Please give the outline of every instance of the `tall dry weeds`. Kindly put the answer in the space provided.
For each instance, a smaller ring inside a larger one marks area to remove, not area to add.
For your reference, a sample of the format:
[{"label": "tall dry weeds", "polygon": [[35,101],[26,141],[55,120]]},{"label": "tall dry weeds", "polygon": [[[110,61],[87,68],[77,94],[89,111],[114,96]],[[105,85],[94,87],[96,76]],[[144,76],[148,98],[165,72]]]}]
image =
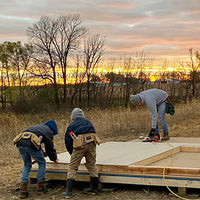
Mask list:
[{"label": "tall dry weeds", "polygon": [[[119,141],[126,141],[131,140],[136,138],[140,135],[146,136],[151,127],[151,124],[149,116],[149,111],[145,107],[132,109],[130,108],[125,109],[125,108],[112,109],[102,110],[96,109],[85,111],[85,115],[93,124],[97,132],[103,141],[108,141],[112,140]],[[53,119],[57,122],[59,133],[55,138],[55,142],[61,144],[62,148],[64,147],[64,136],[67,126],[71,123],[70,118],[70,112],[63,111],[63,112],[52,113],[36,114],[28,114],[0,113],[0,123],[1,127],[0,132],[0,146],[4,143],[11,143],[14,136],[26,128],[33,125],[43,123],[49,119]],[[166,115],[169,127],[169,131],[171,136],[180,136],[199,137],[200,122],[200,105],[199,101],[194,101],[186,104],[181,104],[176,106],[176,112],[174,116]]]},{"label": "tall dry weeds", "polygon": [[176,112],[174,116],[169,118],[168,120],[170,131],[172,136],[183,137],[200,137],[200,103],[198,100],[194,100],[193,102],[185,104],[181,104],[176,107]]}]

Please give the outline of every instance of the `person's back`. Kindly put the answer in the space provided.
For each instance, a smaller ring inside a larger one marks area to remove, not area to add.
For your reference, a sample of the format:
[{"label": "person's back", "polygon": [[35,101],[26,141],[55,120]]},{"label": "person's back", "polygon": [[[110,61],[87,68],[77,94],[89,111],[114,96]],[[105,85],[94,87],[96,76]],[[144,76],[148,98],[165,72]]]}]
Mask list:
[{"label": "person's back", "polygon": [[96,133],[94,127],[90,121],[82,117],[76,117],[72,123],[71,123],[67,129],[65,136],[65,144],[67,149],[70,154],[72,154],[73,148],[73,140],[71,136],[70,137],[70,132],[73,132],[76,136],[77,138],[79,134],[80,135],[90,133]]},{"label": "person's back", "polygon": [[45,149],[45,151],[47,155],[51,161],[55,161],[57,158],[56,149],[55,151],[53,140],[53,136],[58,134],[57,126],[56,125],[53,120],[50,120],[44,123],[45,124],[41,124],[35,125],[30,127],[23,131],[26,132],[31,132],[36,134],[37,136],[42,138],[41,141],[41,143],[44,143]]},{"label": "person's back", "polygon": [[[66,147],[68,151],[71,156],[70,162],[68,170],[67,181],[66,191],[62,193],[62,196],[67,198],[71,196],[72,196],[72,189],[73,189],[77,171],[82,158],[85,157],[86,161],[85,165],[88,170],[90,174],[90,184],[91,184],[89,188],[85,188],[84,191],[86,193],[95,194],[97,193],[98,181],[98,173],[96,165],[96,144],[98,144],[98,141],[95,133],[96,133],[95,129],[91,122],[85,118],[83,111],[79,108],[75,108],[72,112],[71,118],[72,122],[68,127],[65,136],[65,141]],[[76,145],[78,140],[79,145]]]},{"label": "person's back", "polygon": [[168,96],[167,92],[163,91],[165,90],[157,89],[148,89],[150,90],[146,90],[139,93],[138,95],[141,99],[141,103],[144,105],[145,105],[151,110],[154,106],[155,105],[157,106],[164,102],[167,98]]},{"label": "person's back", "polygon": [[35,125],[30,127],[26,129],[21,133],[16,136],[13,141],[16,145],[18,149],[22,159],[24,163],[24,165],[21,176],[20,191],[20,198],[23,199],[28,198],[29,194],[27,187],[28,187],[29,177],[29,173],[31,169],[32,165],[31,158],[33,158],[38,164],[37,183],[38,181],[38,193],[45,193],[48,191],[45,187],[45,178],[46,162],[44,158],[44,152],[43,152],[41,147],[41,143],[45,143],[45,147],[46,153],[52,161],[57,162],[58,162],[56,151],[54,148],[53,139],[53,135],[59,134],[58,133],[57,126],[54,120],[49,120],[43,124]]}]

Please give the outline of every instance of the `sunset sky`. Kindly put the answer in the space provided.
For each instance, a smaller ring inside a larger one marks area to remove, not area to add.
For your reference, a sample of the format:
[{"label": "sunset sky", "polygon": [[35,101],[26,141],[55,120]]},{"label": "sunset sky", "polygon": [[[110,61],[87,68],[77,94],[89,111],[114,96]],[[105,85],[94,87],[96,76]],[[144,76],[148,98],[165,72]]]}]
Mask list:
[{"label": "sunset sky", "polygon": [[189,48],[200,49],[200,0],[0,0],[0,43],[7,41],[18,41],[27,42],[28,38],[26,34],[27,27],[38,21],[41,16],[48,16],[52,17],[61,15],[76,14],[80,14],[80,16],[83,20],[83,24],[89,28],[92,34],[98,33],[106,37],[106,56],[117,57],[125,53],[129,52],[144,51],[150,55],[157,56],[170,56],[175,55],[180,56],[189,54],[188,50]]}]

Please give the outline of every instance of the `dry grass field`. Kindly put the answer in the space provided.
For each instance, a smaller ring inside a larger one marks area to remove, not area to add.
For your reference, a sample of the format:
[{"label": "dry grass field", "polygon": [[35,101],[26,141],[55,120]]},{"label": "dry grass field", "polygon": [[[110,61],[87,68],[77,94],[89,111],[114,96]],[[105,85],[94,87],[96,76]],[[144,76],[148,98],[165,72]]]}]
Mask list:
[{"label": "dry grass field", "polygon": [[[67,127],[70,123],[70,112],[66,112],[35,114],[24,114],[2,113],[0,115],[0,165],[1,176],[0,187],[1,194],[0,195],[0,199],[18,199],[19,191],[15,191],[19,187],[21,171],[23,164],[17,149],[12,142],[13,137],[27,127],[33,125],[43,123],[47,120],[53,119],[57,122],[59,133],[55,138],[55,147],[58,153],[66,151],[64,143],[64,135]],[[150,122],[148,110],[144,108],[129,109],[122,109],[104,110],[94,110],[84,111],[86,116],[94,125],[99,136],[103,142],[110,141],[128,141],[137,138],[141,135],[147,136],[150,129]],[[169,127],[170,136],[180,137],[199,137],[200,133],[200,101],[193,101],[192,103],[176,105],[176,112],[174,116],[166,115]],[[82,194],[82,186],[80,185],[75,187],[73,199],[178,199],[164,188],[129,186],[126,187],[122,186],[115,191],[105,192],[101,192],[96,196],[88,196]],[[64,186],[59,186],[50,190],[47,194],[39,196],[36,195],[36,185],[34,184],[29,186],[30,195],[30,199],[41,199],[45,200],[56,199],[62,199],[60,194],[64,191]],[[195,196],[187,196],[191,199],[198,198]]]}]

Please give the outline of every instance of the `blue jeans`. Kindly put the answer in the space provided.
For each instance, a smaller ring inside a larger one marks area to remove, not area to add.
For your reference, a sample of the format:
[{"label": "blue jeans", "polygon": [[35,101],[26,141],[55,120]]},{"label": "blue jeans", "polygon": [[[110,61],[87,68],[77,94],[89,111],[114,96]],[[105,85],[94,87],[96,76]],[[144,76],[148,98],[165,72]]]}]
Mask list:
[{"label": "blue jeans", "polygon": [[31,169],[32,165],[32,162],[31,157],[37,162],[39,167],[38,168],[37,179],[38,181],[42,181],[46,179],[45,178],[46,162],[44,158],[43,151],[41,150],[35,150],[29,147],[27,147],[19,146],[18,149],[22,159],[24,163],[24,166],[22,172],[21,178],[21,182],[28,182],[29,180],[29,173]]},{"label": "blue jeans", "polygon": [[[158,117],[160,119],[163,131],[163,133],[169,134],[168,133],[168,127],[167,122],[165,118],[165,112],[166,104],[164,101],[162,104],[157,107]],[[158,135],[159,131],[158,122],[155,130],[155,134],[156,132]]]}]

